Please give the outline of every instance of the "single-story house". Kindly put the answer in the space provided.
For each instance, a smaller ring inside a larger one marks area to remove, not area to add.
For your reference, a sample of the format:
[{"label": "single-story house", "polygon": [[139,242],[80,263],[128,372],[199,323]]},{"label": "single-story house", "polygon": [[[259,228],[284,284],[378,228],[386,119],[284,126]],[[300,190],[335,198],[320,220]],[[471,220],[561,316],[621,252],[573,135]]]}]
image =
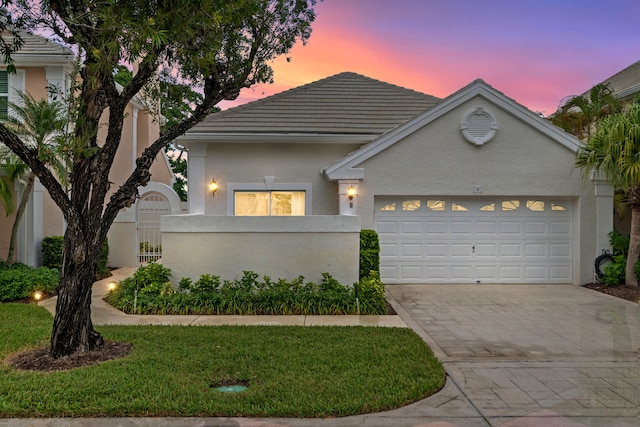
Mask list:
[{"label": "single-story house", "polygon": [[189,149],[189,187],[188,214],[162,216],[163,263],[173,270],[175,278],[211,273],[232,280],[248,269],[277,279],[301,276],[317,282],[326,271],[346,285],[357,281],[359,230],[376,229],[381,247],[381,278],[386,283],[585,283],[593,280],[593,261],[602,250],[609,247],[607,234],[613,228],[612,186],[595,176],[582,180],[581,171],[574,169],[574,157],[580,141],[481,80],[475,80],[443,100],[353,73],[341,73],[282,93],[211,115],[186,133],[179,141]]}]

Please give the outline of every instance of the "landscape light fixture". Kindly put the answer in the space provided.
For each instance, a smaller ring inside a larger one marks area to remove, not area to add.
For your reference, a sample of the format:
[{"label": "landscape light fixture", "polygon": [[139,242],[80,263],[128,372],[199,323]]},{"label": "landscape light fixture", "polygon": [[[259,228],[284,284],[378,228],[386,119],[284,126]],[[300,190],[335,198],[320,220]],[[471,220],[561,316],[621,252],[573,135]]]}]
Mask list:
[{"label": "landscape light fixture", "polygon": [[36,301],[38,301],[43,297],[42,292],[38,291],[34,292],[33,296]]}]

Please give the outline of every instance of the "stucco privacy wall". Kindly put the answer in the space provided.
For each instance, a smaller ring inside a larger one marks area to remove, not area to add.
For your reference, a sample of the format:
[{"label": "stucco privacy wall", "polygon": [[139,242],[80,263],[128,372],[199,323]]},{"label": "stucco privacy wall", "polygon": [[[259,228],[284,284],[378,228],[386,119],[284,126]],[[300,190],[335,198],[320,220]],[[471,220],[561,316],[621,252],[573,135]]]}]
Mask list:
[{"label": "stucco privacy wall", "polygon": [[[362,219],[362,228],[372,228],[374,221],[374,200],[376,196],[394,195],[473,196],[554,196],[571,197],[575,202],[574,231],[577,237],[575,241],[576,283],[586,283],[593,279],[592,267],[595,254],[599,252],[595,240],[596,220],[595,215],[584,215],[585,212],[595,212],[596,207],[593,186],[581,178],[580,172],[573,168],[575,153],[503,109],[481,97],[475,97],[425,126],[357,166],[364,169],[364,178],[358,187],[357,210]],[[493,140],[481,146],[473,145],[464,138],[460,130],[460,124],[468,112],[480,106],[493,115],[500,126]],[[483,190],[480,194],[473,192],[474,186],[481,186]]]},{"label": "stucco privacy wall", "polygon": [[172,270],[172,278],[175,283],[185,276],[195,279],[206,272],[228,280],[241,278],[243,270],[254,271],[262,276],[266,275],[275,280],[279,278],[292,279],[302,275],[309,281],[321,282],[323,272],[328,272],[343,285],[351,285],[358,280],[360,217],[336,216],[273,217],[244,217],[187,215],[163,216],[161,222],[163,249],[163,264]]}]

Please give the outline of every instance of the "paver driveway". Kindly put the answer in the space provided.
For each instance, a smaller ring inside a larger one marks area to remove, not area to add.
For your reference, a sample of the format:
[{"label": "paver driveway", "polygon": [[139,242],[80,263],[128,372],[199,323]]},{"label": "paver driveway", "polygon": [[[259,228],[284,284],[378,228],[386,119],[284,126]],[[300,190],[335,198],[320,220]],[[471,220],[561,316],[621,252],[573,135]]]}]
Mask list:
[{"label": "paver driveway", "polygon": [[[638,305],[573,285],[483,285],[388,285],[387,290],[395,307],[405,322],[423,337],[444,363],[451,381],[482,419],[483,423],[461,411],[459,418],[442,417],[455,425],[532,426],[640,426],[640,309]],[[443,402],[442,408],[451,403]],[[458,410],[464,407],[458,402]]]}]

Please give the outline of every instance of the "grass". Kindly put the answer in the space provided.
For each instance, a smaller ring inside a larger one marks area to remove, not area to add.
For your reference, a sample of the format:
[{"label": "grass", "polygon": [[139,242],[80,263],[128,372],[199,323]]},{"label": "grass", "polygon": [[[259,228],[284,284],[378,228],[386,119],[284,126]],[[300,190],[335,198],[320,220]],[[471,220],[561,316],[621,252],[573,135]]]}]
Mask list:
[{"label": "grass", "polygon": [[[409,329],[356,327],[221,326],[209,327],[154,326],[106,326],[98,328],[107,340],[131,342],[135,348],[127,357],[94,366],[50,373],[18,371],[4,363],[0,363],[0,417],[113,417],[136,416],[235,416],[262,417],[318,417],[341,416],[375,412],[400,407],[434,393],[444,385],[444,370],[421,339]],[[0,304],[0,361],[4,361],[13,353],[47,345],[52,323],[52,317],[42,307],[18,304]],[[249,383],[246,392],[231,394],[220,393],[213,388],[226,380]]]}]

